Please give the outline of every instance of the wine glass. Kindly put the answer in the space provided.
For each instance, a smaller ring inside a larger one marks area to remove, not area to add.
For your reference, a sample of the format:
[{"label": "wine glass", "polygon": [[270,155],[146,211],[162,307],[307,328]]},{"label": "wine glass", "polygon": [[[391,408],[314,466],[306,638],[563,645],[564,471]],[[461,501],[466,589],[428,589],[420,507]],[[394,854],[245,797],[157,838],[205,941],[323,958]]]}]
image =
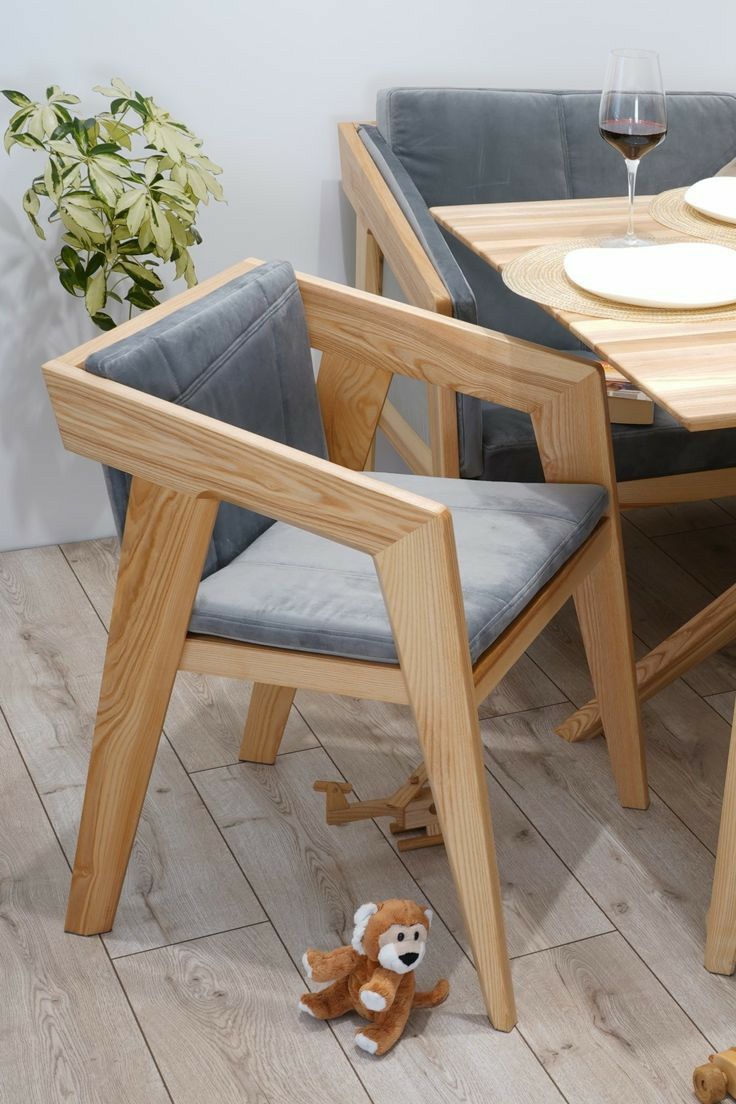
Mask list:
[{"label": "wine glass", "polygon": [[600,133],[604,140],[619,151],[625,159],[628,178],[628,228],[625,236],[603,243],[610,246],[638,246],[652,244],[651,240],[635,235],[633,220],[637,170],[642,157],[665,139],[667,132],[667,112],[658,54],[652,51],[629,49],[617,49],[610,52],[605,83],[601,96],[599,120]]}]

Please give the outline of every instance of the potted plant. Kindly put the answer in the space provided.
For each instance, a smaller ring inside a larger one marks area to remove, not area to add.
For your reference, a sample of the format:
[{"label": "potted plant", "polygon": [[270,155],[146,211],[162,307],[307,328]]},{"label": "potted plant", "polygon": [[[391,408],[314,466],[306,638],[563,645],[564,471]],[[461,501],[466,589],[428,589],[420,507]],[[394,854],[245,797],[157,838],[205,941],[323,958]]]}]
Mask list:
[{"label": "potted plant", "polygon": [[195,224],[199,205],[224,198],[217,176],[222,170],[201,152],[202,141],[149,97],[131,89],[117,77],[109,87],[96,86],[94,90],[111,100],[107,109],[84,119],[71,112],[80,99],[54,85],[47,88],[45,101],[33,101],[21,92],[6,89],[3,93],[16,108],[5,133],[5,147],[9,154],[16,145],[44,155],[45,164],[23,196],[23,208],[40,238],[46,235],[39,221],[42,205],[48,208],[48,222],[62,224],[61,249],[55,260],[60,282],[67,292],[83,300],[90,317],[103,331],[116,326],[106,308],[110,301],[129,304],[129,317],[134,307],[146,310],[156,305],[164,284],[158,270],[163,262],[173,262],[175,275],[191,286],[197,281],[189,248],[202,241]]}]

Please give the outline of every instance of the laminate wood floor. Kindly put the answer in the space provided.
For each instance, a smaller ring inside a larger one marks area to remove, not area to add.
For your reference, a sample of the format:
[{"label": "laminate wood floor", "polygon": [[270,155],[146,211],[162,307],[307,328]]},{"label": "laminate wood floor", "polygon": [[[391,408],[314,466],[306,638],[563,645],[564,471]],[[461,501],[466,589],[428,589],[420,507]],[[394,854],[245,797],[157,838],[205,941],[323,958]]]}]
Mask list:
[{"label": "laminate wood floor", "polygon": [[[736,680],[736,646],[725,649],[644,706],[653,804],[646,814],[621,810],[615,800],[603,741],[571,748],[553,734],[554,725],[591,693],[573,609],[566,608],[480,709],[520,1022],[507,1036],[487,1025],[444,852],[435,848],[400,855],[384,821],[329,829],[312,783],[318,778],[348,778],[361,798],[389,792],[420,757],[410,714],[402,707],[299,692],[276,767],[241,764],[237,758],[250,687],[227,680],[181,674],[176,685],[115,928],[107,936],[84,939],[63,933],[63,915],[116,570],[116,543],[106,540],[0,553],[0,1104],[160,1104],[312,1104],[496,1104],[675,1104],[693,1101],[689,1075],[711,1051],[736,1044],[736,979],[711,976],[702,967],[704,932]],[[327,1026],[297,1015],[305,946],[332,946],[349,938],[355,906],[383,895],[429,900],[437,915],[420,981],[450,977],[451,997],[439,1010],[414,1013],[401,1044],[385,1059],[375,1060],[353,1046],[354,1015]],[[624,521],[636,644],[641,655],[736,577],[736,504],[726,501],[631,512]]]}]

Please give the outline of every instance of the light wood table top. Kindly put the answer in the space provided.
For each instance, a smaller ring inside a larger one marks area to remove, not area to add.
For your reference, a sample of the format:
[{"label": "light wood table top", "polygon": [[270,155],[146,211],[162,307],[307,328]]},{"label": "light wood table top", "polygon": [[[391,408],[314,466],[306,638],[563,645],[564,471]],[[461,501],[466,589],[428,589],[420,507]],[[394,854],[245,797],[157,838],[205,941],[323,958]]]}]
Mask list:
[{"label": "light wood table top", "polygon": [[[736,427],[736,319],[701,322],[662,323],[610,320],[544,307],[605,361],[611,363],[691,431]],[[436,207],[430,210],[436,221],[498,271],[523,252],[567,238],[621,235],[625,228],[627,199],[607,198],[515,203],[505,203]],[[636,230],[656,238],[673,240],[674,232],[653,221],[647,214],[650,197],[637,198]]]}]

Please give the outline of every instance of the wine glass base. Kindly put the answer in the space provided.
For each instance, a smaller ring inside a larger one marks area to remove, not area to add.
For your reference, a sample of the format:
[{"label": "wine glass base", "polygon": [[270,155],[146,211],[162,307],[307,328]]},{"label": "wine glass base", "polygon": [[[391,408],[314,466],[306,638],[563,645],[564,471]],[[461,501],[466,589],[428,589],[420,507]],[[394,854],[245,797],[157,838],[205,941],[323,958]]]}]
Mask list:
[{"label": "wine glass base", "polygon": [[604,239],[600,241],[600,247],[607,248],[623,248],[651,246],[657,244],[656,240],[648,236],[630,235],[627,234],[619,237]]}]

